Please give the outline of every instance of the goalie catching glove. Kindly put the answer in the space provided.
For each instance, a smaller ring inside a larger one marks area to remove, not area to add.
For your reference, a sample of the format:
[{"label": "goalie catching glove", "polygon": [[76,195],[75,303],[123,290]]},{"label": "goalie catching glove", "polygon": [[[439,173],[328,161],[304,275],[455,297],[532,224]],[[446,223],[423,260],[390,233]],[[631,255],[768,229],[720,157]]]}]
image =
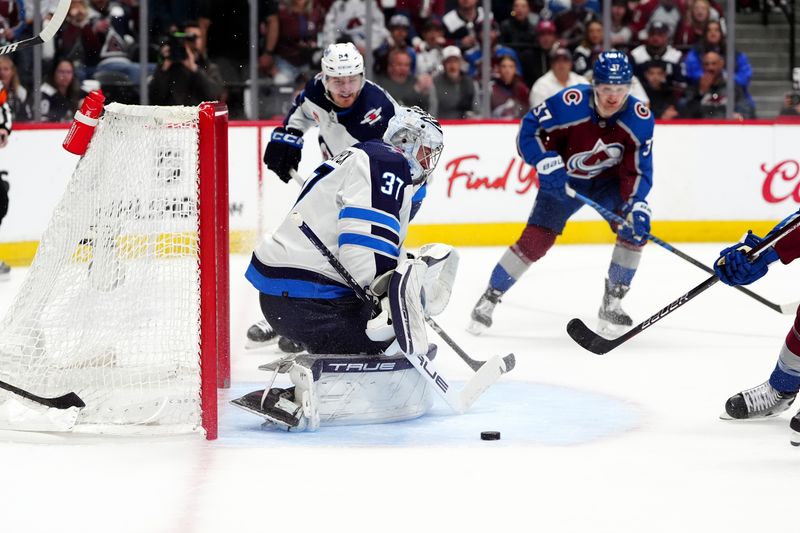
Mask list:
[{"label": "goalie catching glove", "polygon": [[448,304],[458,266],[459,257],[457,251],[451,247],[443,244],[429,244],[422,247],[418,259],[404,259],[394,271],[390,271],[375,279],[370,286],[371,293],[380,299],[380,313],[367,323],[366,334],[374,342],[387,342],[397,338],[399,347],[405,354],[426,353],[428,348],[425,317],[439,315]]},{"label": "goalie catching glove", "polygon": [[301,159],[301,152],[303,144],[303,132],[295,128],[290,128],[278,127],[273,131],[265,151],[263,160],[266,166],[271,170],[276,173],[281,180],[287,183],[292,179],[291,172],[292,170],[296,171]]},{"label": "goalie catching glove", "polygon": [[767,272],[770,263],[777,261],[779,257],[774,248],[766,248],[755,258],[749,261],[746,255],[749,251],[760,243],[763,239],[749,230],[743,241],[727,248],[723,249],[714,266],[715,273],[723,283],[730,285],[747,285],[763,277]]}]

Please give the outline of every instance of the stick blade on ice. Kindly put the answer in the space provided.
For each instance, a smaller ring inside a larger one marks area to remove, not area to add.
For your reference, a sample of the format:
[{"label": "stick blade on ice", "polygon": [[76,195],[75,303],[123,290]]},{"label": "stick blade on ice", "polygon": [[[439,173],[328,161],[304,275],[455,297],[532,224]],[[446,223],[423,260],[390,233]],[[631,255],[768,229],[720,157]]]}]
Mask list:
[{"label": "stick blade on ice", "polygon": [[599,335],[593,331],[580,319],[575,318],[570,320],[567,326],[567,333],[575,342],[585,349],[599,355],[603,355],[618,345],[612,340],[607,339]]}]

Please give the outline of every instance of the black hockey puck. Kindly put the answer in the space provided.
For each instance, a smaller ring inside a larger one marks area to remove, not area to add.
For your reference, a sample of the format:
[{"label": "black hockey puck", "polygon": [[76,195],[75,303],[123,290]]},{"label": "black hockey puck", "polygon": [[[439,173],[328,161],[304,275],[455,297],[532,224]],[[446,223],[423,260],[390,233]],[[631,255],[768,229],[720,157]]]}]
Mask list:
[{"label": "black hockey puck", "polygon": [[500,432],[498,431],[485,431],[481,432],[481,440],[500,440]]}]

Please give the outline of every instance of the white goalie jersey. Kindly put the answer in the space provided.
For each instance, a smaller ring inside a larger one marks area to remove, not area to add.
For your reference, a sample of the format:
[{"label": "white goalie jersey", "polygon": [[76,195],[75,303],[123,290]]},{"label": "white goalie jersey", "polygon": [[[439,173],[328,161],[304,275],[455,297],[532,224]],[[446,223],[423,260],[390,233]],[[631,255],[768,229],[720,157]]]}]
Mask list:
[{"label": "white goalie jersey", "polygon": [[[319,166],[306,181],[291,212],[298,212],[362,287],[367,287],[378,275],[396,268],[408,227],[415,188],[412,184],[409,165],[400,151],[378,140],[357,144]],[[352,296],[353,292],[320,252],[306,238],[291,218],[287,217],[274,233],[265,237],[254,252],[246,277],[260,292],[270,295],[303,298],[329,299]]]}]

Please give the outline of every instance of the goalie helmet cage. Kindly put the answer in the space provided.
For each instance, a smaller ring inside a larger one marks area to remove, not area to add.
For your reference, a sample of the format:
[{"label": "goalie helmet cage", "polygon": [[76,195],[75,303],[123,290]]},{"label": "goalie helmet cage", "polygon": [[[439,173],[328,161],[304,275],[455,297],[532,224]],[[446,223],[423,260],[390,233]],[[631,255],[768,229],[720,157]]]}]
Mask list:
[{"label": "goalie helmet cage", "polygon": [[[76,392],[85,402],[72,431],[118,434],[154,434],[204,431],[209,440],[217,437],[217,387],[229,386],[229,321],[227,147],[227,109],[220,104],[203,104],[198,107],[155,107],[108,104],[86,154],[81,158],[43,236],[29,273],[0,326],[0,379],[38,396],[47,397]],[[24,420],[0,420],[2,428],[26,430]],[[0,407],[11,393],[0,391]],[[0,409],[0,415],[12,418],[8,410]]]}]

